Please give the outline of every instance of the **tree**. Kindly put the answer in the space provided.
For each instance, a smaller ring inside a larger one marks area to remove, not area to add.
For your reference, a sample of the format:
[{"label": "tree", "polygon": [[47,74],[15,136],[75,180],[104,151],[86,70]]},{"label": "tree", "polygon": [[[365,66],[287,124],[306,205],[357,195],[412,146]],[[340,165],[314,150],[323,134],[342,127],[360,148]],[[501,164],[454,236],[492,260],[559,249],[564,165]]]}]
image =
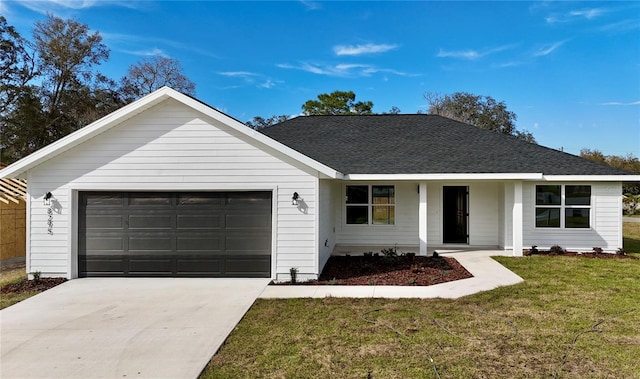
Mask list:
[{"label": "tree", "polygon": [[391,109],[385,114],[400,114],[401,112],[401,110],[396,106],[392,106]]},{"label": "tree", "polygon": [[[632,154],[628,154],[627,156],[605,155],[600,151],[596,149],[593,150],[584,148],[580,152],[580,156],[587,159],[621,169],[640,174],[640,160]],[[637,196],[640,195],[640,182],[625,182],[623,185],[623,194],[627,195],[627,197],[637,199]]]},{"label": "tree", "polygon": [[305,115],[327,115],[372,114],[373,103],[371,101],[361,102],[355,102],[356,94],[351,91],[335,91],[330,94],[321,94],[317,96],[318,100],[309,100],[302,105],[302,110]]},{"label": "tree", "polygon": [[266,119],[260,116],[256,116],[251,120],[246,122],[246,125],[253,129],[260,129],[274,125],[288,120],[291,117],[287,115],[281,115],[279,116],[273,115]]},{"label": "tree", "polygon": [[432,93],[425,94],[424,97],[428,104],[428,113],[446,117],[482,128],[510,135],[528,142],[535,143],[535,139],[531,133],[517,130],[515,123],[517,118],[516,114],[508,110],[505,102],[499,102],[489,96],[481,96],[463,92],[457,92],[450,95],[443,95]]},{"label": "tree", "polygon": [[121,81],[121,87],[123,92],[127,98],[133,100],[150,93],[164,86],[169,86],[176,90],[189,95],[195,95],[195,84],[187,77],[182,73],[183,69],[180,63],[177,59],[160,56],[155,56],[143,60],[129,67],[127,74]]},{"label": "tree", "polygon": [[13,93],[3,91],[2,115],[0,141],[3,161],[14,161],[78,129],[124,105],[123,101],[116,90],[115,83],[97,71],[95,67],[109,58],[109,51],[98,32],[91,33],[88,26],[73,20],[64,20],[49,14],[44,21],[36,22],[33,31],[33,44],[29,43],[19,36],[4,20],[0,20],[3,33],[2,42],[3,75],[13,79],[2,84],[10,83]]},{"label": "tree", "polygon": [[16,31],[14,27],[8,25],[4,17],[0,15],[0,117],[5,118],[16,102],[27,83],[37,75],[35,60],[32,53],[28,51],[28,42]]}]

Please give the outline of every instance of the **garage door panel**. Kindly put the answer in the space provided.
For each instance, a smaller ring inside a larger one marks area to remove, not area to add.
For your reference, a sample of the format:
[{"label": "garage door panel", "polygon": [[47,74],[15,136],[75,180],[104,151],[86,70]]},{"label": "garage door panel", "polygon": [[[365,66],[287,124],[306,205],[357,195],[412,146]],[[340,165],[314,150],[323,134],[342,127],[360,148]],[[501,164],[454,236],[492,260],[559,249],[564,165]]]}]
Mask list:
[{"label": "garage door panel", "polygon": [[242,257],[230,256],[225,260],[226,264],[225,270],[230,276],[253,277],[262,277],[267,276],[271,273],[264,268],[270,266],[270,257],[260,256],[250,256]]},{"label": "garage door panel", "polygon": [[223,250],[222,241],[223,243],[221,236],[217,237],[206,237],[178,237],[177,242],[177,249],[180,251],[207,251],[214,254]]},{"label": "garage door panel", "polygon": [[262,214],[228,214],[225,219],[226,221],[226,229],[265,229],[265,225],[270,225],[271,216]]},{"label": "garage door panel", "polygon": [[272,228],[271,221],[271,192],[246,192],[140,193],[80,192],[79,247],[78,265],[80,276],[139,276],[270,277]]},{"label": "garage door panel", "polygon": [[95,237],[87,238],[85,244],[87,250],[96,251],[117,251],[119,252],[125,249],[125,239],[121,236],[114,236],[112,237]]},{"label": "garage door panel", "polygon": [[185,258],[177,260],[177,274],[181,276],[223,276],[223,259],[221,258],[206,257],[206,258],[199,257],[197,258]]},{"label": "garage door panel", "polygon": [[174,239],[169,237],[149,236],[144,237],[142,236],[129,237],[129,252],[144,251],[171,252],[175,249],[173,245]]},{"label": "garage door panel", "polygon": [[102,215],[87,215],[86,220],[85,227],[88,229],[122,229],[124,226],[123,217],[120,215],[111,215],[106,214]]},{"label": "garage door panel", "polygon": [[177,220],[177,229],[220,229],[223,225],[223,221],[222,216],[213,214],[202,214],[198,215],[178,215]]},{"label": "garage door panel", "polygon": [[175,259],[168,257],[164,258],[155,256],[151,257],[145,256],[140,257],[136,256],[131,256],[129,259],[128,274],[131,276],[141,275],[148,276],[170,276],[174,271],[174,267],[173,267]]},{"label": "garage door panel", "polygon": [[128,219],[128,229],[173,229],[173,224],[174,216],[167,214],[154,214],[150,215],[130,215]]}]

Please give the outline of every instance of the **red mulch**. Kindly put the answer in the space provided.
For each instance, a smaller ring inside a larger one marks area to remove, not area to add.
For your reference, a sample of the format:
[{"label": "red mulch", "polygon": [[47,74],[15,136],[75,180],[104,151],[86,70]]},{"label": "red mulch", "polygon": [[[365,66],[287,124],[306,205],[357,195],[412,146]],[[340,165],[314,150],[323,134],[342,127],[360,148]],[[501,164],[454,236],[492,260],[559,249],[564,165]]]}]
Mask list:
[{"label": "red mulch", "polygon": [[0,293],[6,294],[9,293],[18,293],[36,291],[41,292],[49,289],[61,284],[67,280],[66,278],[40,278],[38,281],[34,280],[24,280],[16,283],[8,284],[0,288]]},{"label": "red mulch", "polygon": [[[426,286],[474,277],[453,258],[444,257],[404,256],[393,257],[373,256],[331,256],[318,280],[298,283],[304,285],[384,285],[407,286]],[[289,281],[275,284],[291,284]]]}]

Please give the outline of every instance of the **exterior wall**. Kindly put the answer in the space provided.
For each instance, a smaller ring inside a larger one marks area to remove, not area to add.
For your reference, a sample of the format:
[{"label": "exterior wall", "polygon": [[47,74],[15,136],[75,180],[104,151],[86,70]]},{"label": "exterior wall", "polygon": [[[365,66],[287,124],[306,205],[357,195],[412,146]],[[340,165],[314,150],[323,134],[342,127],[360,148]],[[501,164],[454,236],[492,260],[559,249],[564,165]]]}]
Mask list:
[{"label": "exterior wall", "polygon": [[[417,182],[345,182],[340,184],[339,191],[333,196],[336,228],[336,243],[344,245],[363,246],[376,246],[391,247],[395,245],[415,247],[419,245],[418,225],[418,211],[419,195]],[[469,186],[469,246],[489,246],[493,247],[501,245],[500,234],[500,204],[501,194],[503,190],[500,182],[459,183],[455,182],[428,182],[427,187],[427,243],[429,247],[444,246],[442,242],[443,238],[442,197],[443,186]],[[379,225],[346,225],[345,218],[345,185],[352,184],[396,184],[396,225],[391,226]]]},{"label": "exterior wall", "polygon": [[319,217],[318,250],[319,254],[318,259],[318,264],[319,272],[321,272],[328,259],[333,251],[336,243],[335,222],[335,208],[332,203],[335,193],[340,191],[340,186],[339,182],[328,180],[319,180],[318,213]]},{"label": "exterior wall", "polygon": [[427,200],[428,204],[427,239],[429,246],[448,246],[443,244],[443,186],[469,186],[469,198],[468,202],[469,216],[468,222],[469,234],[469,246],[500,246],[500,201],[502,190],[500,182],[432,182],[428,184]]},{"label": "exterior wall", "polygon": [[[523,188],[523,200],[524,234],[523,238],[524,248],[528,248],[533,245],[546,249],[554,245],[559,245],[566,249],[582,251],[591,251],[593,247],[598,247],[611,252],[616,250],[622,246],[622,218],[621,183],[617,182],[607,183],[567,183],[545,182],[543,183],[524,183]],[[591,185],[591,229],[571,229],[535,228],[535,184],[582,184]]]},{"label": "exterior wall", "polygon": [[[174,100],[167,100],[111,129],[31,170],[28,175],[31,206],[30,215],[30,271],[41,271],[43,275],[72,277],[76,275],[77,213],[77,192],[84,190],[155,190],[160,191],[271,190],[274,198],[273,221],[275,232],[272,244],[274,255],[272,274],[288,278],[290,267],[298,267],[301,278],[317,274],[316,238],[317,192],[317,172],[308,172],[306,168],[296,166],[276,151],[261,145],[213,119],[209,118]],[[41,197],[48,191],[54,194],[52,235],[48,231],[48,214]],[[298,192],[304,200],[301,207],[291,205],[292,192]]]},{"label": "exterior wall", "polygon": [[25,257],[26,245],[26,202],[21,200],[17,203],[10,201],[8,203],[0,202],[0,259],[7,259],[21,257]]},{"label": "exterior wall", "polygon": [[[372,245],[385,247],[402,246],[415,246],[419,245],[418,226],[418,184],[411,182],[340,182],[338,190],[333,194],[334,204],[334,221],[336,228],[336,243],[345,245],[362,246]],[[347,184],[395,184],[396,204],[395,225],[346,225],[345,202],[346,188]]]}]

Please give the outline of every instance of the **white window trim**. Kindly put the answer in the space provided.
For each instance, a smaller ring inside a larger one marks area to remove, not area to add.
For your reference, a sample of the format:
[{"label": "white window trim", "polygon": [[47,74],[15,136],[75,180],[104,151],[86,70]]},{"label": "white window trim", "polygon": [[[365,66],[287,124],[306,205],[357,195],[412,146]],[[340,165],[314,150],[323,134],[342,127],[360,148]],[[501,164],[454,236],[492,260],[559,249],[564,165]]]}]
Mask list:
[{"label": "white window trim", "polygon": [[[353,183],[349,184],[345,184],[344,187],[343,205],[344,213],[343,222],[345,226],[350,227],[394,227],[398,224],[397,215],[397,190],[395,184],[374,184]],[[395,203],[391,204],[373,204],[372,199],[372,186],[388,186],[393,187]],[[373,205],[380,206],[394,206],[394,224],[373,224]],[[347,222],[347,206],[367,206],[367,216],[368,224],[351,224]],[[368,186],[367,199],[367,203],[351,204],[347,204],[347,186]]]},{"label": "white window trim", "polygon": [[[587,231],[593,230],[594,214],[594,203],[593,186],[589,184],[574,183],[564,184],[539,183],[534,185],[533,192],[533,204],[534,208],[533,217],[533,223],[534,229],[547,231],[556,230]],[[566,186],[588,186],[591,188],[590,203],[589,205],[566,205]],[[537,205],[537,186],[559,186],[561,187],[561,203],[558,205]],[[560,210],[560,227],[537,227],[536,212],[537,208],[555,208]],[[565,210],[568,209],[589,209],[589,228],[576,228],[566,227],[566,217]]]}]

